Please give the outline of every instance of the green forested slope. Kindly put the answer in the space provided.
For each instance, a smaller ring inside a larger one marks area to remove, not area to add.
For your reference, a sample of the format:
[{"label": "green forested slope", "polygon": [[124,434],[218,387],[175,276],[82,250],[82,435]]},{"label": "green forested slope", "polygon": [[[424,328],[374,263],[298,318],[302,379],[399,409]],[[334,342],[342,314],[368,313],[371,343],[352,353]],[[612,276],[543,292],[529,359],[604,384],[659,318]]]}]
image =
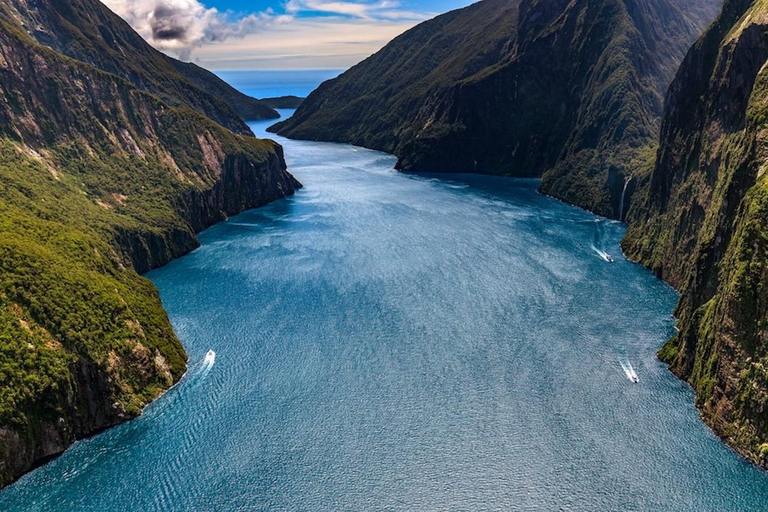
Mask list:
[{"label": "green forested slope", "polygon": [[0,5],[0,486],[8,483],[42,459],[62,451],[76,439],[139,414],[141,408],[183,375],[186,356],[171,328],[154,286],[140,274],[196,247],[195,232],[227,216],[292,193],[298,183],[286,172],[281,148],[272,142],[234,134],[192,109],[172,107],[121,78],[65,56],[33,41],[10,11]]},{"label": "green forested slope", "polygon": [[768,466],[768,378],[766,264],[768,257],[768,186],[764,172],[768,163],[768,75],[764,66],[768,58],[768,3],[764,0],[726,0],[722,15],[690,51],[668,93],[657,162],[628,214],[632,222],[623,246],[627,253],[675,285],[683,294],[677,309],[680,331],[659,353],[672,369],[694,387],[703,418],[722,436],[752,460]]}]

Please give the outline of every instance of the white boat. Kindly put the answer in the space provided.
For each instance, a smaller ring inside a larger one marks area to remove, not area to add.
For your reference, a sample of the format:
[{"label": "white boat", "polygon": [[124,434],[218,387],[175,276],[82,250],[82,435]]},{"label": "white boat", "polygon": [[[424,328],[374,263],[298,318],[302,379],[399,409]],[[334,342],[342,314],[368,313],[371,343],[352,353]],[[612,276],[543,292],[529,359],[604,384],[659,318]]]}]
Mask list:
[{"label": "white boat", "polygon": [[620,364],[626,376],[631,382],[635,383],[639,383],[639,378],[637,374],[631,364],[627,361],[626,363],[620,360]]},{"label": "white boat", "polygon": [[614,261],[612,257],[608,254],[605,254],[605,260],[608,262],[612,262]]}]

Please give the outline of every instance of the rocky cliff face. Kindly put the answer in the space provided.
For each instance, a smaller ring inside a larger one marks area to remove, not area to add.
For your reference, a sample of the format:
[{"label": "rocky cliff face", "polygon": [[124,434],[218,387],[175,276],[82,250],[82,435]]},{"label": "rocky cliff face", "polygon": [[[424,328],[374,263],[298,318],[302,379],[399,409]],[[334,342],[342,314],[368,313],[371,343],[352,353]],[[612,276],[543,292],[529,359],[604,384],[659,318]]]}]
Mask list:
[{"label": "rocky cliff face", "polygon": [[[294,116],[272,128],[275,132],[289,137],[349,142],[394,153],[399,157],[398,168],[411,171],[476,172],[521,176],[543,176],[542,191],[611,217],[623,217],[619,207],[626,183],[638,169],[649,171],[655,152],[663,94],[685,52],[716,13],[719,0],[486,0],[425,22],[392,41],[383,50],[333,80],[324,83],[304,101]],[[630,182],[627,190],[630,196],[635,186]]]},{"label": "rocky cliff face", "polygon": [[237,91],[212,73],[193,64],[180,62],[163,54],[152,47],[126,23],[98,0],[7,0],[5,10],[25,32],[38,42],[66,55],[123,78],[138,88],[152,93],[171,106],[185,106],[194,109],[237,133],[253,135],[243,120],[278,118],[277,112],[270,107]]},{"label": "rocky cliff face", "polygon": [[671,366],[672,370],[693,385],[703,417],[725,439],[752,460],[768,466],[768,354],[765,324],[768,319],[766,285],[768,190],[764,174],[768,158],[768,74],[764,66],[768,60],[768,3],[757,0],[726,0],[721,16],[689,52],[669,91],[655,170],[642,185],[630,212],[631,225],[623,245],[627,253],[675,285],[683,294],[677,309],[680,331],[659,353]]},{"label": "rocky cliff face", "polygon": [[156,267],[196,247],[196,232],[230,215],[291,194],[300,184],[287,172],[281,148],[273,142],[235,134],[192,109],[173,107],[118,76],[65,56],[32,40],[16,10],[0,3],[0,487],[41,461],[62,451],[75,440],[132,417],[184,374],[186,355],[170,325],[153,284],[136,273]]}]

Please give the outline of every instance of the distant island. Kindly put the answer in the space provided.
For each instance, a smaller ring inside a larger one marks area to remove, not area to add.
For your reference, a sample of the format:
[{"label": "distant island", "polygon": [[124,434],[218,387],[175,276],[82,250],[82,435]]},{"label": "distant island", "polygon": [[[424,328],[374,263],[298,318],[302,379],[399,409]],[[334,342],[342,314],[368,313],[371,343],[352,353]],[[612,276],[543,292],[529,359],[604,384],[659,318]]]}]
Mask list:
[{"label": "distant island", "polygon": [[305,99],[297,96],[290,95],[286,96],[267,98],[262,98],[260,102],[274,109],[294,109],[298,108]]}]

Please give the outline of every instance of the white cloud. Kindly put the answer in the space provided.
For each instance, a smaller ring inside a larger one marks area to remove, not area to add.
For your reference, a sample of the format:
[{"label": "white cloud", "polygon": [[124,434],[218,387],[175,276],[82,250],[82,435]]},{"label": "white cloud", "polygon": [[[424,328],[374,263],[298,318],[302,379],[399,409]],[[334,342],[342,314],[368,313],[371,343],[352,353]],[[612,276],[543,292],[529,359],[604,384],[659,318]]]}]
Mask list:
[{"label": "white cloud", "polygon": [[277,16],[270,10],[252,14],[232,21],[230,14],[220,12],[214,8],[207,8],[199,0],[102,0],[110,9],[124,19],[143,37],[156,48],[174,53],[185,59],[189,58],[192,50],[204,44],[244,36],[259,30],[271,24],[278,24],[291,20],[290,16]]},{"label": "white cloud", "polygon": [[[277,14],[271,9],[241,17],[207,7],[199,0],[102,0],[107,6],[124,19],[151,44],[159,49],[189,60],[194,50],[195,60],[205,66],[220,69],[244,68],[243,61],[260,67],[267,62],[272,67],[346,67],[375,52],[395,36],[432,15],[401,10],[398,0],[353,1],[349,0],[287,0],[284,14]],[[310,65],[311,59],[316,57],[320,60]]]},{"label": "white cloud", "polygon": [[195,61],[204,67],[217,70],[254,69],[348,68],[379,50],[392,39],[413,26],[415,22],[398,20],[386,21],[363,19],[345,19],[337,17],[317,17],[313,18],[296,18],[289,23],[273,26],[267,31],[256,32],[239,39],[235,39],[205,45],[195,51]]}]

